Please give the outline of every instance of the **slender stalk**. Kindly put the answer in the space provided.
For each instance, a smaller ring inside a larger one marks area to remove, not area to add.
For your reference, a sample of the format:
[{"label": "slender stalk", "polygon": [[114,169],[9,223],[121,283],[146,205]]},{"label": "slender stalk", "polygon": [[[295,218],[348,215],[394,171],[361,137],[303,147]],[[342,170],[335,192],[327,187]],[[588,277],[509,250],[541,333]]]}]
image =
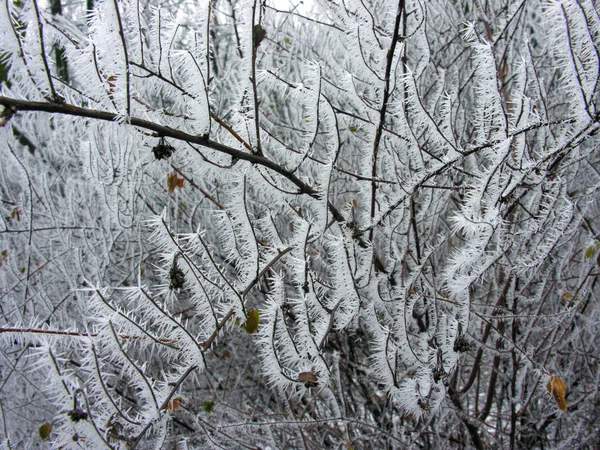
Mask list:
[{"label": "slender stalk", "polygon": [[[371,178],[374,180],[378,178],[378,168],[377,163],[378,153],[385,122],[387,109],[391,91],[391,83],[392,79],[391,74],[396,46],[400,38],[399,32],[401,23],[405,21],[405,0],[400,0],[397,9],[393,35],[387,54],[387,59],[384,82],[382,104],[380,108],[379,121],[376,131],[373,145],[372,168]],[[376,209],[376,198],[377,182],[371,181],[371,206],[370,215],[372,221],[374,217]],[[374,229],[372,227],[369,232],[369,241],[373,240]]]}]

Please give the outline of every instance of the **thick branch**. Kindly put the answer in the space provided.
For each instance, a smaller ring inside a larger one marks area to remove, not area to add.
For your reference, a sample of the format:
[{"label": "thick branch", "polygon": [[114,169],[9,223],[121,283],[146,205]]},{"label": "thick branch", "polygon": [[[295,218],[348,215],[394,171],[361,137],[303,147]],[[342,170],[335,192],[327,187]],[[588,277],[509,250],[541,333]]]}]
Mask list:
[{"label": "thick branch", "polygon": [[[268,168],[283,176],[299,188],[301,194],[306,194],[318,200],[321,194],[317,190],[286,170],[278,164],[262,156],[244,152],[211,140],[207,137],[188,134],[186,132],[168,127],[146,120],[135,117],[131,117],[128,122],[130,125],[152,131],[162,137],[167,137],[185,142],[197,144],[228,155],[236,159],[245,160]],[[36,111],[69,115],[113,122],[118,118],[118,114],[106,111],[84,108],[64,103],[37,102],[0,96],[0,105],[13,112],[22,111]],[[329,202],[328,206],[336,221],[345,223],[345,218],[333,204]]]}]

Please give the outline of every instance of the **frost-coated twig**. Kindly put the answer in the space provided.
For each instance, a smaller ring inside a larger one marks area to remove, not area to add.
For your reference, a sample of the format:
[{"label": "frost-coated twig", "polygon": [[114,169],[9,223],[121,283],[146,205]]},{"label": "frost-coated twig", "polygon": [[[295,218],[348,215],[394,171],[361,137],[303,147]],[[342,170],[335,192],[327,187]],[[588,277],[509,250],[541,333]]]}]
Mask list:
[{"label": "frost-coated twig", "polygon": [[[165,411],[169,403],[179,388],[190,374],[195,371],[199,367],[195,366],[190,366],[180,377],[174,384],[173,388],[169,394],[165,399],[160,406],[159,411]],[[130,450],[134,450],[138,445],[152,425],[153,423],[152,421],[148,421],[148,422],[141,432],[138,435],[131,443]]]},{"label": "frost-coated twig", "polygon": [[[244,300],[250,291],[271,268],[278,261],[286,254],[293,250],[293,247],[289,247],[280,251],[260,272],[245,289],[240,295]],[[204,343],[202,347],[204,351],[208,350],[218,335],[220,331],[225,325],[230,318],[234,315],[236,309],[231,308],[220,321],[215,330]]]}]

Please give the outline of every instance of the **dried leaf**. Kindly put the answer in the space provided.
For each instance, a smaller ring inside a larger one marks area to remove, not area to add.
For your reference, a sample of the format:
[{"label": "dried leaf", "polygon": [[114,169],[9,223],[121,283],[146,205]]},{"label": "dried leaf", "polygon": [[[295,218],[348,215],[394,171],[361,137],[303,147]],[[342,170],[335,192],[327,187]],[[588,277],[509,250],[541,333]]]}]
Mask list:
[{"label": "dried leaf", "polygon": [[253,28],[254,45],[256,49],[259,46],[266,36],[266,31],[260,24],[256,24]]},{"label": "dried leaf", "polygon": [[255,309],[249,309],[247,312],[247,319],[243,326],[245,331],[249,334],[253,334],[257,331],[259,323],[259,311]]},{"label": "dried leaf", "polygon": [[180,397],[177,397],[173,398],[167,403],[166,410],[171,411],[179,410],[180,409],[180,405],[182,398]]},{"label": "dried leaf", "polygon": [[572,292],[566,291],[561,296],[561,303],[569,307],[572,307],[576,298]]},{"label": "dried leaf", "polygon": [[563,380],[553,375],[552,374],[546,386],[548,391],[552,394],[559,408],[563,411],[567,411],[566,396],[566,386]]},{"label": "dried leaf", "polygon": [[48,439],[49,436],[52,430],[52,425],[48,422],[46,422],[40,426],[38,430],[38,433],[41,439],[44,440]]},{"label": "dried leaf", "polygon": [[110,75],[107,79],[107,83],[109,87],[109,93],[113,93],[115,89],[117,79],[115,75]]},{"label": "dried leaf", "polygon": [[75,408],[75,409],[68,411],[67,414],[72,421],[76,423],[80,421],[81,420],[87,420],[88,416],[88,413],[79,408]]},{"label": "dried leaf", "polygon": [[180,187],[178,188],[183,188],[184,183],[185,179],[178,176],[176,172],[170,172],[167,176],[167,183],[168,193],[170,194],[174,192],[175,188]]},{"label": "dried leaf", "polygon": [[317,383],[318,379],[312,371],[308,371],[310,372],[301,372],[298,376],[298,381],[302,382],[313,383]]},{"label": "dried leaf", "polygon": [[122,435],[124,426],[117,418],[113,416],[108,420],[106,430],[107,437],[109,443],[115,443],[126,438]]},{"label": "dried leaf", "polygon": [[21,215],[21,211],[19,207],[17,206],[11,210],[10,215],[11,218],[20,221]]},{"label": "dried leaf", "polygon": [[15,114],[15,110],[11,108],[7,107],[6,106],[0,115],[0,127],[4,127],[13,116]]},{"label": "dried leaf", "polygon": [[162,137],[158,144],[152,148],[152,153],[153,151],[154,157],[158,160],[167,159],[175,152],[175,148],[164,140]]}]

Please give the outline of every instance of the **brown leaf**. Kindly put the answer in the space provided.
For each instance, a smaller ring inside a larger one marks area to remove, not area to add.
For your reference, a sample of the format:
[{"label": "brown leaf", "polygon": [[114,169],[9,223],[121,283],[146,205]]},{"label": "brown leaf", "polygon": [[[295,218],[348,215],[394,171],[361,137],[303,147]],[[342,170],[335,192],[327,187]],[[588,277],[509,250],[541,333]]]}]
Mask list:
[{"label": "brown leaf", "polygon": [[117,79],[115,75],[111,75],[107,78],[107,82],[109,87],[109,93],[113,93],[115,88]]},{"label": "brown leaf", "polygon": [[166,410],[173,411],[180,409],[180,405],[182,398],[180,397],[175,397],[168,401],[166,408]]},{"label": "brown leaf", "polygon": [[11,210],[10,215],[11,218],[20,221],[21,215],[21,211],[19,207],[17,206]]},{"label": "brown leaf", "polygon": [[552,374],[546,386],[548,391],[552,394],[559,408],[563,411],[567,411],[567,406],[565,397],[566,395],[566,386],[563,380],[553,375]]},{"label": "brown leaf", "polygon": [[174,192],[175,188],[180,187],[178,188],[183,188],[184,183],[185,179],[178,176],[176,172],[171,172],[167,174],[167,183],[168,193],[170,194]]},{"label": "brown leaf", "polygon": [[318,379],[312,371],[308,371],[310,372],[301,372],[298,376],[298,381],[303,382],[313,383],[317,383]]}]

